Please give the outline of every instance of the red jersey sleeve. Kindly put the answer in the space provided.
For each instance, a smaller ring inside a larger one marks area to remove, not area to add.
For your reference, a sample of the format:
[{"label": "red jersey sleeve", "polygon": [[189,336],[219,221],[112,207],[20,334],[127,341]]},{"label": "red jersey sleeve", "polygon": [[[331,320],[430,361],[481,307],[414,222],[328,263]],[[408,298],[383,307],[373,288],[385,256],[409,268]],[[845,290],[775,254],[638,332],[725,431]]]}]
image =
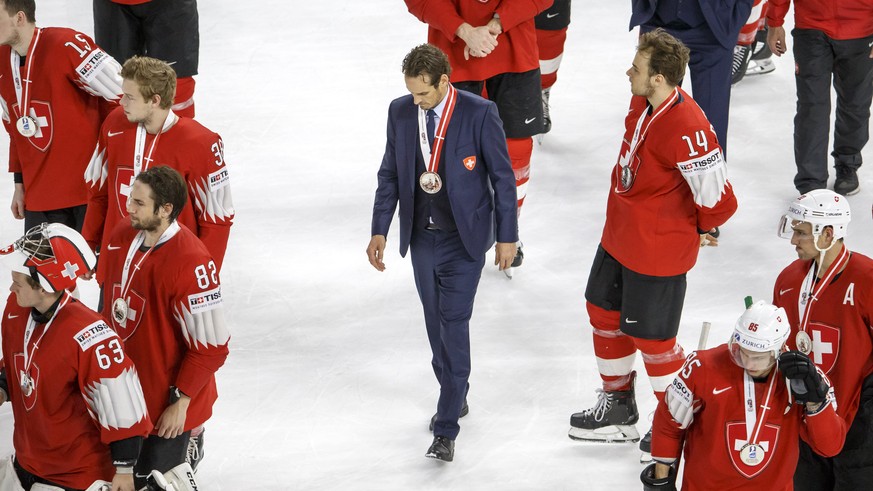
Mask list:
[{"label": "red jersey sleeve", "polygon": [[97,250],[101,244],[107,212],[108,202],[108,188],[107,184],[108,170],[107,152],[108,148],[108,127],[109,121],[105,121],[101,126],[96,147],[84,175],[84,179],[88,187],[88,203],[82,231],[82,235],[93,250]]},{"label": "red jersey sleeve", "polygon": [[193,260],[187,261],[187,266],[181,268],[176,282],[180,286],[171,300],[174,318],[181,332],[188,349],[184,356],[175,384],[181,391],[193,398],[211,379],[215,373],[224,363],[229,352],[228,345],[230,337],[224,314],[221,288],[217,266],[211,258],[201,256],[202,261]]},{"label": "red jersey sleeve", "polygon": [[82,395],[88,406],[89,413],[100,429],[101,441],[106,444],[135,436],[148,436],[152,428],[138,375],[131,359],[126,356],[121,340],[112,328],[102,320],[97,320],[78,331],[74,337],[79,347],[78,355],[78,380]]},{"label": "red jersey sleeve", "polygon": [[543,11],[552,6],[554,0],[529,0],[517,1],[511,2],[503,2],[497,7],[496,12],[499,16],[501,25],[504,32],[508,31],[522,23],[530,20]]},{"label": "red jersey sleeve", "polygon": [[693,352],[686,359],[685,363],[671,385],[666,390],[664,400],[659,403],[656,410],[653,425],[652,455],[654,459],[666,463],[671,463],[678,459],[682,451],[685,437],[685,433],[694,420],[695,414],[704,408],[704,402],[695,395],[696,391],[705,389],[705,371],[699,368],[701,363],[697,352]]},{"label": "red jersey sleeve", "polygon": [[191,173],[187,178],[190,198],[195,212],[198,228],[198,236],[212,255],[219,270],[221,269],[235,212],[232,199],[228,170],[224,157],[224,144],[219,134],[208,132],[209,137],[205,137],[203,147],[191,161],[196,163],[192,166]]},{"label": "red jersey sleeve", "polygon": [[405,0],[409,12],[423,22],[442,33],[449,41],[454,41],[456,38],[455,34],[457,30],[465,21],[461,16],[457,8],[453,2],[449,0]]}]

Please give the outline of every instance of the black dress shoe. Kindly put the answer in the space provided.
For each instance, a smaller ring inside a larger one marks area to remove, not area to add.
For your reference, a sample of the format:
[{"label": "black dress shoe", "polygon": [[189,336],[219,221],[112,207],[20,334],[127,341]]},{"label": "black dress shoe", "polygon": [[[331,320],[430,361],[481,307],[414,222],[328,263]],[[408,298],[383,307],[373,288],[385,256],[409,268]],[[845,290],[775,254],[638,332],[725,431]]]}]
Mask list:
[{"label": "black dress shoe", "polygon": [[[461,410],[460,415],[461,418],[467,415],[469,411],[469,407],[465,398],[464,404]],[[437,414],[434,414],[430,420],[429,431],[433,433],[434,426],[437,416]]]},{"label": "black dress shoe", "polygon": [[425,456],[431,458],[447,462],[453,462],[454,446],[455,442],[447,437],[437,436],[434,439]]}]

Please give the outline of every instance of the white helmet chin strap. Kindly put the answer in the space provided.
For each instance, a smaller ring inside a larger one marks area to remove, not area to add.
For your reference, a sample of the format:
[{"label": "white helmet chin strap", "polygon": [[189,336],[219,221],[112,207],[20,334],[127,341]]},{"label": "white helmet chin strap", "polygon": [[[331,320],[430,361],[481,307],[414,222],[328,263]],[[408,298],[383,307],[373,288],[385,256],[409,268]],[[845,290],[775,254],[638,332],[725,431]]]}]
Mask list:
[{"label": "white helmet chin strap", "polygon": [[[824,230],[823,228],[821,233],[813,235],[813,240],[814,246],[819,253],[819,258],[818,265],[820,269],[825,257],[826,253],[837,243],[837,239],[832,239],[830,245],[823,249],[819,247],[818,242]],[[821,274],[820,270],[817,274]]]}]

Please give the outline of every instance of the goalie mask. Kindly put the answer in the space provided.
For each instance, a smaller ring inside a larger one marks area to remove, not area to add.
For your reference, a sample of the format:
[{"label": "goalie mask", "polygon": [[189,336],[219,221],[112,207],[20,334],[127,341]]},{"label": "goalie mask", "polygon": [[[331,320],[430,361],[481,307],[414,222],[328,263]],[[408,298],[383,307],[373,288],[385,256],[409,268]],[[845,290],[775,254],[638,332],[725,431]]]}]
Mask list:
[{"label": "goalie mask", "polygon": [[11,270],[31,276],[44,289],[50,293],[75,288],[77,277],[95,268],[96,257],[83,237],[70,227],[57,223],[43,223],[32,228],[12,244],[0,250],[0,258]]},{"label": "goalie mask", "polygon": [[773,367],[790,333],[790,328],[786,312],[783,308],[758,300],[740,316],[735,326],[734,331],[728,344],[733,361],[739,366],[751,372],[760,372]]},{"label": "goalie mask", "polygon": [[846,235],[851,216],[850,206],[846,198],[830,190],[824,189],[818,189],[802,195],[793,201],[789,206],[788,212],[782,217],[778,232],[779,236],[783,238],[791,238],[794,232],[793,227],[800,222],[810,223],[812,227],[812,234],[816,249],[822,251],[818,244],[820,235],[827,226],[832,227],[834,239],[832,245],[839,239],[843,239]]}]

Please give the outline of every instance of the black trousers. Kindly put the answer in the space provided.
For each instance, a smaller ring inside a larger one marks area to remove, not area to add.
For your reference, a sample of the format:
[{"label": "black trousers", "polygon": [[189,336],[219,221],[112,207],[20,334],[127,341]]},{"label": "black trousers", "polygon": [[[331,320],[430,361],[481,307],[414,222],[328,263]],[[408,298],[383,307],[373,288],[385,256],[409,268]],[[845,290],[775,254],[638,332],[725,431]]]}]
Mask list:
[{"label": "black trousers", "polygon": [[797,67],[796,74],[797,110],[794,122],[794,147],[797,173],[793,182],[800,193],[827,187],[828,173],[828,148],[830,128],[831,100],[831,82],[837,94],[834,133],[833,155],[836,166],[857,169],[862,165],[861,151],[869,139],[869,126],[871,102],[873,98],[873,59],[869,58],[873,36],[850,40],[835,40],[818,30],[794,29],[792,33],[794,46],[793,51]]},{"label": "black trousers", "polygon": [[856,415],[848,431],[843,449],[839,454],[831,458],[823,457],[817,454],[804,442],[800,440],[800,455],[794,477],[794,486],[796,491],[850,491],[869,489],[873,486],[873,376],[868,376],[862,387],[860,404]]},{"label": "black trousers", "polygon": [[80,232],[82,228],[86,211],[86,204],[72,207],[46,211],[35,211],[25,210],[24,225],[26,231],[33,227],[42,223],[60,223],[68,226]]}]

